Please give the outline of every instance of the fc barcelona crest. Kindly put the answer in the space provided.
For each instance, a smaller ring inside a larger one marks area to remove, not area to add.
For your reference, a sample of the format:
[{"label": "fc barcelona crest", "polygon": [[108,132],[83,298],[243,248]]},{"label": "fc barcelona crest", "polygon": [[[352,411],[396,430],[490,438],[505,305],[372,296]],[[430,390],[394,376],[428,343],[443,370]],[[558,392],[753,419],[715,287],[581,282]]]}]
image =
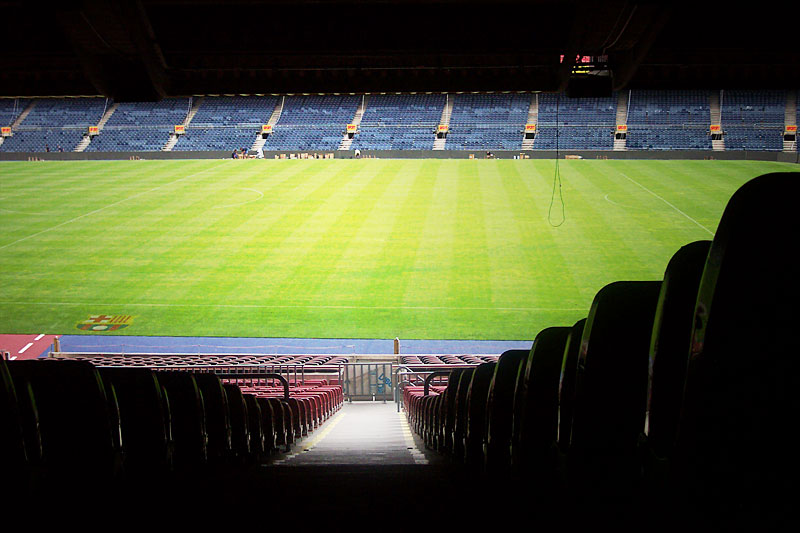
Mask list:
[{"label": "fc barcelona crest", "polygon": [[133,320],[133,316],[129,315],[93,315],[76,325],[79,330],[98,332],[116,331],[129,326]]}]

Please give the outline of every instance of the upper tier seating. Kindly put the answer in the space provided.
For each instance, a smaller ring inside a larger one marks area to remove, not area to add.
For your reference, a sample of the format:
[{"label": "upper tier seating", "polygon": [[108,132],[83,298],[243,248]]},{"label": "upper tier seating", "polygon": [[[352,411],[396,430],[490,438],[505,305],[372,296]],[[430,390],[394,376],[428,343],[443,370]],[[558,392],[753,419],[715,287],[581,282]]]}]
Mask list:
[{"label": "upper tier seating", "polygon": [[531,98],[530,94],[458,94],[453,97],[453,107],[450,119],[450,127],[445,146],[447,150],[515,150],[521,148],[522,132],[526,121]]},{"label": "upper tier seating", "polygon": [[783,149],[783,136],[785,119],[786,91],[759,91],[725,90],[723,94],[721,109],[722,124],[725,137],[725,145],[727,150],[768,150],[779,151]]},{"label": "upper tier seating", "polygon": [[613,138],[615,122],[616,104],[616,97],[598,98],[569,98],[562,94],[542,94],[539,98],[539,108],[537,132],[534,142],[534,149],[552,150],[557,149],[608,150],[613,149]]},{"label": "upper tier seating", "polygon": [[711,150],[711,141],[708,129],[710,122],[710,93],[706,91],[677,91],[635,90],[630,93],[629,103],[627,145],[628,149],[667,150],[671,149],[700,150]]},{"label": "upper tier seating", "polygon": [[12,99],[0,98],[0,126],[11,126],[14,122],[30,103],[30,100],[26,99],[18,99],[16,98]]},{"label": "upper tier seating", "polygon": [[165,126],[170,127],[183,123],[190,109],[190,98],[166,98],[158,102],[121,102],[106,124],[106,128],[111,128],[125,126],[137,127],[154,126]]},{"label": "upper tier seating", "polygon": [[430,150],[433,146],[435,128],[438,124],[446,101],[446,96],[442,94],[430,94],[426,95],[371,95],[352,145],[352,149],[393,150]]},{"label": "upper tier seating", "polygon": [[278,101],[278,97],[273,96],[255,97],[247,97],[237,96],[235,97],[205,97],[202,102],[188,127],[230,127],[247,125],[260,127],[268,121]]},{"label": "upper tier seating", "polygon": [[95,125],[99,122],[106,108],[112,104],[107,98],[60,98],[58,99],[37,99],[36,104],[24,120],[21,125],[26,127],[57,128],[80,128],[85,132],[87,127]]}]

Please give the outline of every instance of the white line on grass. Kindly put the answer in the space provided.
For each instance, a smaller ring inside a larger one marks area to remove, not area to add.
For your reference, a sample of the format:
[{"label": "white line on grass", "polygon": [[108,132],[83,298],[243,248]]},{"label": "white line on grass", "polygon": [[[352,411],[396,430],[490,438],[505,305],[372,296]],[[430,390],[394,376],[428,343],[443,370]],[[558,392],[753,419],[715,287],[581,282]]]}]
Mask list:
[{"label": "white line on grass", "polygon": [[238,189],[248,191],[256,192],[260,196],[254,199],[242,202],[232,204],[222,205],[213,206],[214,209],[235,207],[251,203],[259,200],[264,197],[264,193],[258,190],[250,188],[236,188]]},{"label": "white line on grass", "polygon": [[440,306],[363,306],[341,305],[272,305],[250,304],[187,304],[165,303],[135,303],[131,302],[123,303],[91,302],[66,302],[0,301],[1,305],[36,305],[59,306],[114,307],[160,307],[171,308],[171,307],[253,309],[314,309],[369,310],[434,310],[457,311],[463,310],[468,311],[532,311],[555,312],[567,312],[586,311],[586,308],[549,308],[527,307],[462,307]]},{"label": "white line on grass", "polygon": [[0,246],[1,250],[51,231],[102,211],[138,197],[156,191],[160,189],[191,178],[217,168],[224,165],[225,163],[213,167],[202,170],[148,190],[140,192],[126,198],[117,201],[79,216],[73,218],[58,224],[4,245]]},{"label": "white line on grass", "polygon": [[708,233],[712,236],[714,236],[713,232],[701,224],[696,220],[665,199],[656,193],[652,191],[633,179],[628,176],[624,173],[620,172],[621,175],[630,181],[666,204],[689,220]]}]

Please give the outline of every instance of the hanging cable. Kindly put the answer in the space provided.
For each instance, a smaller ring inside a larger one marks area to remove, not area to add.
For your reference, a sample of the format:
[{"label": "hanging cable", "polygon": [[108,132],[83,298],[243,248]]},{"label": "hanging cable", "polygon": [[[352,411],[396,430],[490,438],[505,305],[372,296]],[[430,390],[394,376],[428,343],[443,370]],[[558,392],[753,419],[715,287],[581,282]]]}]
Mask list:
[{"label": "hanging cable", "polygon": [[[560,92],[557,96],[556,109],[556,126],[555,143],[556,147],[555,164],[553,187],[551,195],[551,199],[548,211],[548,223],[553,227],[560,227],[565,221],[565,204],[563,198],[560,170],[559,139],[559,120]],[[557,191],[561,210],[561,219],[557,224],[553,222],[552,213],[556,195]]]}]

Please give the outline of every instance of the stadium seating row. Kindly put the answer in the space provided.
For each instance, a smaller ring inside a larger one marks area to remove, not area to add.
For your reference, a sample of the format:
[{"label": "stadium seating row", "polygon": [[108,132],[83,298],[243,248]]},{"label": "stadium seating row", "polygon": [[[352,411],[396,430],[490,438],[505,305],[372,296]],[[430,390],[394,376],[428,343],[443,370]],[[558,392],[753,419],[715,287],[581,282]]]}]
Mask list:
[{"label": "stadium seating row", "polygon": [[[408,94],[404,95],[371,95],[350,149],[371,150],[432,150],[435,128],[442,119],[447,101],[452,104],[445,150],[517,150],[522,148],[522,131],[527,121],[536,120],[538,127],[533,149],[555,150],[557,125],[559,149],[611,150],[617,118],[617,97],[571,99],[562,95],[539,94],[537,120],[528,116],[533,94]],[[332,150],[339,147],[346,124],[353,121],[362,98],[354,95],[298,95],[279,98],[275,96],[206,97],[195,103],[196,113],[173,149],[179,151],[228,151],[252,146],[261,127],[279,106],[281,114],[263,149],[270,150]],[[628,150],[710,150],[711,91],[668,91],[630,90],[627,113]],[[9,126],[22,117],[11,135],[0,146],[2,152],[38,152],[75,149],[113,103],[105,98],[65,98],[57,99],[0,99],[0,125]],[[166,146],[175,125],[182,124],[191,116],[192,102],[189,98],[169,98],[157,103],[118,103],[105,125],[86,147],[87,151],[158,151]],[[784,91],[720,91],[720,116],[728,150],[781,150],[787,98]]]},{"label": "stadium seating row", "polygon": [[713,240],[693,242],[675,252],[661,281],[622,281],[609,284],[597,293],[587,317],[570,326],[548,327],[538,334],[530,352],[516,350],[473,368],[452,370],[446,389],[432,387],[426,397],[421,387],[409,388],[404,396],[408,421],[428,446],[489,477],[493,487],[522,480],[526,488],[525,501],[566,502],[566,520],[582,513],[590,522],[607,513],[655,522],[701,517],[714,520],[715,527],[740,527],[749,519],[768,529],[793,518],[791,488],[800,470],[793,439],[780,428],[797,413],[798,360],[793,351],[794,306],[799,292],[796,273],[783,237],[772,228],[774,223],[793,234],[798,225],[791,208],[798,185],[796,173],[762,175],[741,187],[730,199]]},{"label": "stadium seating row", "polygon": [[0,361],[0,466],[5,475],[0,490],[3,496],[22,499],[74,493],[88,498],[145,492],[150,491],[155,499],[160,486],[168,486],[181,477],[193,478],[208,471],[220,472],[266,461],[281,447],[289,447],[332,415],[344,404],[341,386],[322,379],[289,382],[279,387],[271,377],[225,378],[212,372],[165,371],[141,367],[98,367],[86,361],[49,359],[21,361]]}]

